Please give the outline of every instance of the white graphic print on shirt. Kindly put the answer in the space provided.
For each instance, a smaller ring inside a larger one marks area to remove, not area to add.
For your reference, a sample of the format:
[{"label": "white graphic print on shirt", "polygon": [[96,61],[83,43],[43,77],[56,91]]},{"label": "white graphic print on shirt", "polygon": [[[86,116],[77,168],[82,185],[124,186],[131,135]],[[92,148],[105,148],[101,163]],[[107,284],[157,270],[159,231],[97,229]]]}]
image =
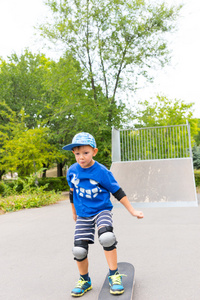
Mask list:
[{"label": "white graphic print on shirt", "polygon": [[78,178],[77,180],[76,174],[73,174],[73,177],[71,181],[74,185],[76,189],[76,193],[81,197],[85,197],[91,199],[97,197],[98,194],[102,192],[102,191],[99,186],[99,183],[97,181],[90,179],[89,178],[90,185],[91,183],[94,187],[93,188],[89,188],[85,189],[81,187],[79,187],[80,180]]}]

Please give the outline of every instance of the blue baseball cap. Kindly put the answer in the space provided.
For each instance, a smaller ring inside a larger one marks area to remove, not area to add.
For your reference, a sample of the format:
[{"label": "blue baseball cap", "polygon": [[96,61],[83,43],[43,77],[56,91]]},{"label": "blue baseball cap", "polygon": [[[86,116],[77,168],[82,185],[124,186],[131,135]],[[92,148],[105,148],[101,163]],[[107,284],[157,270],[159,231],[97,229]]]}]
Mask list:
[{"label": "blue baseball cap", "polygon": [[73,148],[81,146],[85,146],[88,145],[92,147],[92,148],[96,148],[96,142],[94,138],[91,134],[85,132],[81,132],[81,133],[76,134],[72,140],[72,143],[65,146],[61,149],[68,150],[73,150]]}]

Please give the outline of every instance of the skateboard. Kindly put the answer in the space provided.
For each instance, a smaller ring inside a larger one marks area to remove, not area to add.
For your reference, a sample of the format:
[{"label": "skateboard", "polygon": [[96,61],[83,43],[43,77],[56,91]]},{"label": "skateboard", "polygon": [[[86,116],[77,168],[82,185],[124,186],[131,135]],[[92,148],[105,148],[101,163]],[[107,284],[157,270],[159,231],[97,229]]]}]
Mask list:
[{"label": "skateboard", "polygon": [[[122,276],[122,280],[124,288],[124,293],[120,295],[118,295],[120,300],[131,300],[133,295],[133,291],[135,279],[135,269],[133,265],[129,263],[125,262],[122,262],[118,263],[118,269],[120,274],[123,274],[128,275],[123,277]],[[99,295],[98,300],[112,300],[114,299],[113,296],[117,297],[117,295],[114,295],[110,294],[110,288],[108,278],[109,274],[107,274]]]}]

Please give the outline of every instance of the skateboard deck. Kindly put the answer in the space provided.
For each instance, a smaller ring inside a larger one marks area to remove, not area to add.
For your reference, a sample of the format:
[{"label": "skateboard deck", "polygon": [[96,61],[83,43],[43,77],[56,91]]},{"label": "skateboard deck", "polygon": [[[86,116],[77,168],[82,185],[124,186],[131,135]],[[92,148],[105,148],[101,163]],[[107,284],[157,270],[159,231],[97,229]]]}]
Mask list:
[{"label": "skateboard deck", "polygon": [[117,296],[118,295],[114,295],[110,294],[110,288],[108,278],[109,274],[106,275],[106,278],[99,294],[98,300],[112,300],[114,299],[113,296],[117,297],[119,296],[119,299],[122,300],[131,300],[133,296],[133,291],[135,279],[135,269],[133,265],[129,263],[125,262],[122,262],[118,263],[118,269],[120,274],[124,274],[128,276],[122,276],[122,282],[125,290],[123,294]]}]

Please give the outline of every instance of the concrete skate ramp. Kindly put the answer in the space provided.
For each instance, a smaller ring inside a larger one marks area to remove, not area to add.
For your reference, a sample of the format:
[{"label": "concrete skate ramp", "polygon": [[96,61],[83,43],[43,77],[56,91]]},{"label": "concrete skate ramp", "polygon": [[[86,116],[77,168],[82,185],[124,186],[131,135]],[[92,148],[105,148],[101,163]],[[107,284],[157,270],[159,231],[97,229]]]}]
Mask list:
[{"label": "concrete skate ramp", "polygon": [[120,162],[112,162],[111,170],[117,180],[126,193],[130,202],[157,203],[174,203],[192,206],[197,206],[197,199],[194,178],[192,160],[191,158],[183,158],[179,159],[173,159],[142,161]]}]

